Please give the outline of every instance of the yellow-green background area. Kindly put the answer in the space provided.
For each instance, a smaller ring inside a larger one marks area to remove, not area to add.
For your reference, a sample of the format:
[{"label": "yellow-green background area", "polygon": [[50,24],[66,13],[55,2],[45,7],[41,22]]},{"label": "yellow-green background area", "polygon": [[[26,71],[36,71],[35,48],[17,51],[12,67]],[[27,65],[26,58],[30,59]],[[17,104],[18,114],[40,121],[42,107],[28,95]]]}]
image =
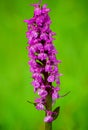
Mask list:
[{"label": "yellow-green background area", "polygon": [[[32,79],[28,64],[28,53],[26,49],[27,44],[27,40],[25,34],[27,30],[26,23],[23,22],[24,19],[30,19],[33,15],[33,8],[28,5],[35,2],[39,2],[36,0],[1,0],[0,3],[0,130],[44,130],[44,124],[43,119],[45,115],[43,111],[37,111],[32,104],[27,103],[27,100],[33,101],[37,95],[33,93],[33,87],[31,84]],[[43,0],[43,4],[46,3],[51,10],[50,14],[52,21],[51,29],[57,34],[54,42],[55,46],[59,52],[57,56],[58,59],[62,60],[62,62],[59,66],[59,71],[64,74],[61,78],[61,86],[60,96],[71,90],[71,93],[67,96],[58,100],[54,106],[53,109],[57,106],[61,106],[59,117],[53,123],[53,130],[88,130],[88,1],[86,0]]]}]

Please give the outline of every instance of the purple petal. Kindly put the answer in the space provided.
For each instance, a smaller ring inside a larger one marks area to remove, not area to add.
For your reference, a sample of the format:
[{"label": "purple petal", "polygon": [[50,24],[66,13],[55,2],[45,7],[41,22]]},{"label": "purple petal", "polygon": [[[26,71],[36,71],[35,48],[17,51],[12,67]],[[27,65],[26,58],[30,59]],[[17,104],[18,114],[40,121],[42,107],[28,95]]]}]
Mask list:
[{"label": "purple petal", "polygon": [[50,65],[46,65],[45,68],[45,72],[51,72],[52,70],[52,66]]},{"label": "purple petal", "polygon": [[41,10],[38,6],[36,9],[35,7],[34,14],[37,15],[41,15]]},{"label": "purple petal", "polygon": [[55,78],[54,79],[54,75],[50,75],[47,80],[49,82],[54,82]]},{"label": "purple petal", "polygon": [[41,74],[36,72],[35,74],[34,72],[32,77],[40,82],[42,81],[42,78]]},{"label": "purple petal", "polygon": [[38,95],[40,95],[42,97],[46,97],[48,93],[47,92],[47,91],[43,89],[39,89],[38,91]]},{"label": "purple petal", "polygon": [[36,109],[39,110],[44,110],[44,105],[40,103],[39,102],[36,106]]},{"label": "purple petal", "polygon": [[47,116],[44,118],[44,122],[49,122],[49,123],[53,121],[53,117],[49,116]]},{"label": "purple petal", "polygon": [[47,54],[43,53],[41,53],[38,55],[38,59],[43,60],[45,60],[47,58]]},{"label": "purple petal", "polygon": [[39,88],[40,85],[38,81],[36,80],[35,79],[32,83],[32,84],[35,88]]},{"label": "purple petal", "polygon": [[54,92],[52,95],[52,99],[54,100],[58,98],[59,98],[59,96],[58,92]]}]

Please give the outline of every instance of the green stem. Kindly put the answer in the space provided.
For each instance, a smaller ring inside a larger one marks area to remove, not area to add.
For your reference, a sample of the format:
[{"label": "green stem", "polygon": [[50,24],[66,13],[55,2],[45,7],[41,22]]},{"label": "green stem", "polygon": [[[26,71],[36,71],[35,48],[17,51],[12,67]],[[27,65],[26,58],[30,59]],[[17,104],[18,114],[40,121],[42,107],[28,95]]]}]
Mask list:
[{"label": "green stem", "polygon": [[52,122],[50,123],[45,123],[45,130],[52,130]]},{"label": "green stem", "polygon": [[[47,98],[46,96],[46,109],[52,111],[52,99],[51,94],[48,94]],[[52,130],[52,122],[48,123],[49,122],[45,122],[45,130]]]}]

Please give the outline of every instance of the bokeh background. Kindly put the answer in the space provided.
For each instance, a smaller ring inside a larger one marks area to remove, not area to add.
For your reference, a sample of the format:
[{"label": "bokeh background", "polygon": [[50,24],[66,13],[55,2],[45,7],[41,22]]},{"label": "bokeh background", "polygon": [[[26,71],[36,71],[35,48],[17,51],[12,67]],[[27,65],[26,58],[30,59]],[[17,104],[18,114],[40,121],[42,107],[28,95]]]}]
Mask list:
[{"label": "bokeh background", "polygon": [[[25,34],[27,30],[26,23],[23,22],[24,19],[30,19],[33,15],[33,7],[30,7],[29,4],[39,2],[36,0],[0,0],[0,130],[44,130],[44,125],[43,120],[44,116],[44,112],[36,110],[33,105],[27,103],[27,100],[33,101],[36,95],[34,95],[33,90],[31,83],[32,79],[31,78],[31,73],[29,72],[28,59],[28,53],[26,49],[27,44],[27,40]],[[86,0],[43,0],[42,4],[43,3],[47,3],[49,8],[51,8],[50,14],[52,21],[51,27],[53,31],[57,33],[56,38],[54,42],[55,46],[60,53],[56,56],[63,62],[59,66],[59,71],[65,75],[61,77],[61,89],[60,94],[62,95],[71,90],[71,93],[67,96],[58,100],[54,106],[54,107],[59,106],[61,107],[60,114],[57,120],[53,122],[53,130],[88,130],[88,1]]]}]

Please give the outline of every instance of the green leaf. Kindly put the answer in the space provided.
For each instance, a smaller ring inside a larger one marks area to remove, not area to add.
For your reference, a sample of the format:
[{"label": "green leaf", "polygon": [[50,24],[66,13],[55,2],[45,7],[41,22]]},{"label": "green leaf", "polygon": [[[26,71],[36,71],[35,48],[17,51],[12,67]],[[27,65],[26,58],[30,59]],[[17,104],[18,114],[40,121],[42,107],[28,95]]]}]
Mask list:
[{"label": "green leaf", "polygon": [[60,106],[59,106],[54,110],[52,116],[54,121],[59,115],[60,111]]},{"label": "green leaf", "polygon": [[36,103],[30,102],[28,99],[27,102],[36,106]]}]

